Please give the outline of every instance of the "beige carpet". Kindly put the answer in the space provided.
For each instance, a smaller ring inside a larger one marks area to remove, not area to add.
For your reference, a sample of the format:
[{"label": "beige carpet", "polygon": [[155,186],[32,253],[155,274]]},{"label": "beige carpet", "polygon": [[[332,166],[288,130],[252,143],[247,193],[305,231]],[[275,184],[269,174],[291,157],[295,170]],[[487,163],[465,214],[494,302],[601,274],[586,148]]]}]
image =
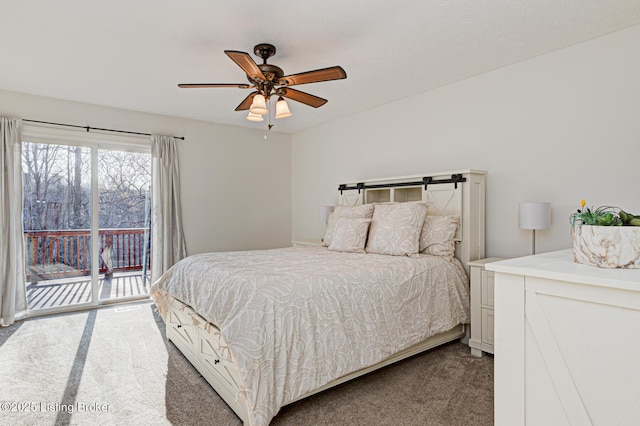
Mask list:
[{"label": "beige carpet", "polygon": [[[164,340],[164,325],[151,302],[108,307],[90,311],[30,319],[0,330],[0,425],[241,425],[240,421],[173,345]],[[476,358],[470,355],[468,347],[453,342],[283,408],[271,424],[277,425],[493,425],[493,361],[491,357]]]}]

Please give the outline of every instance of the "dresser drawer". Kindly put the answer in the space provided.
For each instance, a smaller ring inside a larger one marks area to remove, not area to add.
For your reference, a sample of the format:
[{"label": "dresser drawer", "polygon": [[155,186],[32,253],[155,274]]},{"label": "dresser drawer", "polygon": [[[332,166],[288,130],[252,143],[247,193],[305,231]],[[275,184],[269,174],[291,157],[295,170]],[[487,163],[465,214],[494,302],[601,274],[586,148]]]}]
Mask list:
[{"label": "dresser drawer", "polygon": [[470,272],[470,285],[471,293],[470,297],[471,319],[471,328],[469,342],[471,353],[476,356],[482,356],[483,352],[494,354],[494,272],[486,269],[485,266],[490,263],[500,261],[505,259],[493,257],[469,262]]},{"label": "dresser drawer", "polygon": [[494,344],[494,310],[492,309],[482,308],[481,311],[482,319],[481,342],[492,345]]},{"label": "dresser drawer", "polygon": [[481,270],[481,304],[487,306],[494,307],[494,271]]}]

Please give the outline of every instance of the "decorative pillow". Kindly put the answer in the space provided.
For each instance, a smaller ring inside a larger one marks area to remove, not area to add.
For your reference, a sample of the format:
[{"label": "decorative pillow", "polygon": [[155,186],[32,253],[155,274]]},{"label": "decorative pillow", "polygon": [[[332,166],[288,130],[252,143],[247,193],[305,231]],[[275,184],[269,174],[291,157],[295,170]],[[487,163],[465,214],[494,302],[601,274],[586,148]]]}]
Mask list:
[{"label": "decorative pillow", "polygon": [[427,203],[415,202],[408,203],[376,204],[373,216],[366,248],[366,252],[390,255],[405,255],[409,256],[419,254],[419,239],[427,211]]},{"label": "decorative pillow", "polygon": [[328,247],[331,243],[332,238],[335,231],[336,222],[338,217],[355,218],[362,218],[371,219],[373,214],[374,208],[374,204],[363,204],[365,205],[351,206],[335,206],[333,213],[329,214],[326,226],[325,235],[323,239],[323,244]]},{"label": "decorative pillow", "polygon": [[328,250],[345,252],[364,253],[364,250],[371,219],[361,218],[351,218],[339,217],[336,221],[335,232],[329,245]]},{"label": "decorative pillow", "polygon": [[455,256],[455,237],[459,222],[459,216],[436,216],[428,215],[425,220],[420,238],[420,251],[421,253],[452,258]]},{"label": "decorative pillow", "polygon": [[334,212],[337,216],[351,218],[366,218],[371,219],[374,211],[374,204],[361,204],[363,205],[351,206],[337,206],[334,208]]}]

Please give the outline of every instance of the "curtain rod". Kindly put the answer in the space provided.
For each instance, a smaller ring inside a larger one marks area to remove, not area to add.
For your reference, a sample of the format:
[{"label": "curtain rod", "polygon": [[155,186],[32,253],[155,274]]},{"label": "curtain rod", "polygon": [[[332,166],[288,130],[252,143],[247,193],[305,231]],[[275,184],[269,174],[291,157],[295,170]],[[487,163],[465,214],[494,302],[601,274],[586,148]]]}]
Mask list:
[{"label": "curtain rod", "polygon": [[[111,132],[129,134],[139,135],[144,136],[152,136],[151,134],[147,133],[136,132],[120,130],[101,128],[86,126],[75,125],[60,123],[42,121],[26,119],[23,119],[23,121],[28,122],[44,124],[69,127],[85,129],[88,132],[92,130],[106,131]],[[185,140],[185,137],[172,136],[176,139]]]}]

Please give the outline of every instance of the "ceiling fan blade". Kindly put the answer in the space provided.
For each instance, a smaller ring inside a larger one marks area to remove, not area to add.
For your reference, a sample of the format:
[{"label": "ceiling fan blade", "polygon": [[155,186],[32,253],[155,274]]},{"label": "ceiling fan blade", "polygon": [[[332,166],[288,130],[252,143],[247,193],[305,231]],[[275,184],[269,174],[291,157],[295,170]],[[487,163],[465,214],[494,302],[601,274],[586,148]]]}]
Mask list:
[{"label": "ceiling fan blade", "polygon": [[224,83],[218,84],[212,83],[214,84],[178,84],[178,87],[183,88],[225,88],[232,87],[244,89],[252,87],[251,85],[247,84],[234,84],[228,83],[230,84]]},{"label": "ceiling fan blade", "polygon": [[313,107],[317,108],[323,105],[328,102],[328,100],[303,92],[294,89],[288,88],[282,88],[282,96],[295,101],[300,102]]},{"label": "ceiling fan blade", "polygon": [[278,85],[290,86],[302,84],[335,80],[348,78],[347,77],[346,73],[342,67],[338,66],[326,68],[285,76],[278,80]]},{"label": "ceiling fan blade", "polygon": [[225,50],[224,52],[253,80],[257,79],[265,82],[266,78],[260,69],[255,62],[248,53],[239,51]]},{"label": "ceiling fan blade", "polygon": [[254,96],[259,92],[255,91],[250,94],[236,107],[235,111],[238,111],[249,110],[250,107],[253,101]]}]

